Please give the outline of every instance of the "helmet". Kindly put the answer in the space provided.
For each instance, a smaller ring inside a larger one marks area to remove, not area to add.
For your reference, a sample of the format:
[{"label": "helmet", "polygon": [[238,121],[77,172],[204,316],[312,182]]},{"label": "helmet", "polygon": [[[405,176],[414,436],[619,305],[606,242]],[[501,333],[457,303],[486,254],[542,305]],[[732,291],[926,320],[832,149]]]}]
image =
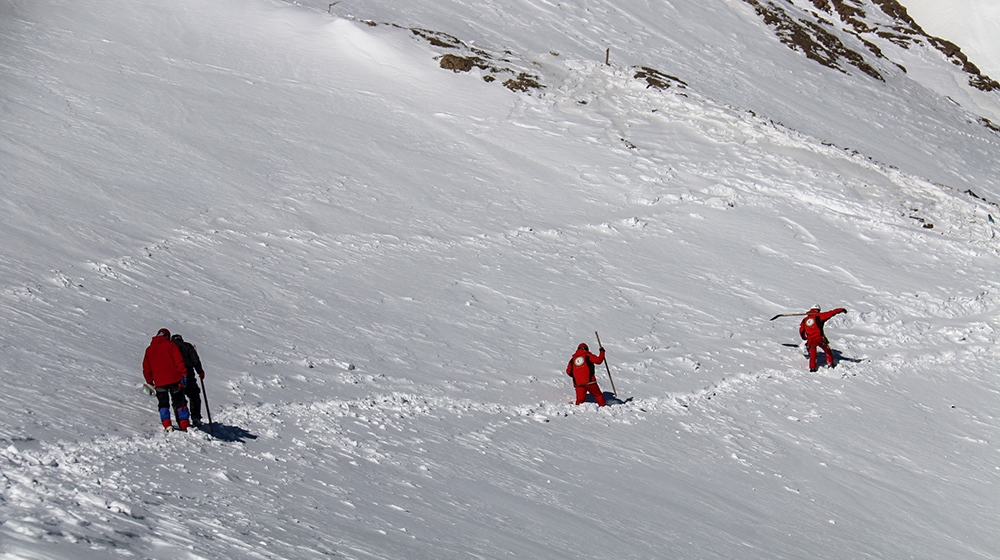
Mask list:
[{"label": "helmet", "polygon": [[579,343],[578,350],[590,351],[589,350],[589,348],[587,344],[585,343],[581,343],[580,345]]},{"label": "helmet", "polygon": [[164,336],[168,338],[169,339],[171,335],[170,331],[166,328],[162,328],[157,332],[156,336]]},{"label": "helmet", "polygon": [[816,311],[820,311],[821,309],[820,305],[816,304],[817,305],[813,305],[810,309],[810,311],[814,310]]}]

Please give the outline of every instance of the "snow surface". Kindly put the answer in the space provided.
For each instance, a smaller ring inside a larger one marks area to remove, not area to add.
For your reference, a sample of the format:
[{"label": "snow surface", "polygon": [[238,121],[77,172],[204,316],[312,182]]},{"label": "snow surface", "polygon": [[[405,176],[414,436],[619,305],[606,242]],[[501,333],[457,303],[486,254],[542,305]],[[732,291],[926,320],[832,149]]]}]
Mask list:
[{"label": "snow surface", "polygon": [[960,46],[965,54],[986,74],[996,79],[1000,74],[1000,4],[993,0],[902,0],[908,12],[928,34],[946,39]]},{"label": "snow surface", "polygon": [[[701,558],[999,558],[996,343],[1000,297],[994,201],[1000,200],[998,134],[979,124],[973,106],[997,106],[996,99],[955,86],[950,100],[921,79],[954,71],[932,52],[896,53],[925,70],[891,73],[885,83],[820,67],[779,43],[746,4],[731,1],[554,3],[543,0],[298,5],[268,0],[0,1],[0,205],[0,368],[3,378],[0,436],[0,558]],[[139,390],[142,351],[160,326],[199,345],[215,432],[161,433],[153,401]],[[527,94],[437,67],[442,51],[408,31],[410,26],[446,33],[533,69],[547,87]],[[599,329],[621,406],[573,405],[565,360]],[[792,318],[769,320],[775,313],[802,311],[815,303],[849,308],[827,326],[841,365],[809,375]],[[678,77],[690,87],[658,90],[633,77],[640,63]]]}]

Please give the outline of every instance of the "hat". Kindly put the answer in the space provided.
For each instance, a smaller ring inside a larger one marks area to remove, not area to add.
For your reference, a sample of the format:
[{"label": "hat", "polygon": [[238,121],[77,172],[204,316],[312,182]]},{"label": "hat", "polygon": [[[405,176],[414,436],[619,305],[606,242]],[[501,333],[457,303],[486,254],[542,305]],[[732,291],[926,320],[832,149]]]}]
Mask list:
[{"label": "hat", "polygon": [[578,350],[582,350],[589,351],[589,348],[587,344],[586,343],[582,343],[578,346]]},{"label": "hat", "polygon": [[157,336],[164,336],[168,338],[170,338],[171,334],[169,330],[165,328],[160,328],[156,335]]},{"label": "hat", "polygon": [[174,334],[170,336],[171,340],[176,342],[183,341],[183,339],[181,335],[179,334]]}]

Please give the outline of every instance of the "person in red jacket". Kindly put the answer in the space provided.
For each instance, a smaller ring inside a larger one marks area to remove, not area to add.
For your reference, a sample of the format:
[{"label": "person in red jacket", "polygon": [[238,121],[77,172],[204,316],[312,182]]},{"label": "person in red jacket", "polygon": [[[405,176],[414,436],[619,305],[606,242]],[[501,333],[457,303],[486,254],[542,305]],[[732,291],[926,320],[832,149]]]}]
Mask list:
[{"label": "person in red jacket", "polygon": [[186,432],[189,426],[189,411],[185,397],[184,387],[187,375],[187,369],[182,355],[176,344],[171,341],[169,330],[162,328],[152,339],[144,354],[143,365],[143,375],[146,382],[155,387],[161,422],[165,430],[172,430],[170,407],[172,402],[179,429]]},{"label": "person in red jacket", "polygon": [[843,308],[838,308],[822,313],[819,305],[814,305],[808,312],[800,324],[799,331],[800,337],[806,341],[806,345],[809,355],[809,372],[817,372],[817,348],[822,348],[825,354],[826,361],[829,367],[835,367],[835,360],[824,332],[824,323],[836,315],[847,311]]},{"label": "person in red jacket", "polygon": [[602,407],[606,405],[605,399],[595,379],[594,368],[595,364],[602,364],[605,358],[605,350],[602,346],[599,350],[599,355],[595,355],[589,352],[588,344],[581,343],[568,364],[566,370],[567,375],[573,378],[576,394],[576,404],[579,405],[584,402],[588,393],[593,395],[598,405]]}]

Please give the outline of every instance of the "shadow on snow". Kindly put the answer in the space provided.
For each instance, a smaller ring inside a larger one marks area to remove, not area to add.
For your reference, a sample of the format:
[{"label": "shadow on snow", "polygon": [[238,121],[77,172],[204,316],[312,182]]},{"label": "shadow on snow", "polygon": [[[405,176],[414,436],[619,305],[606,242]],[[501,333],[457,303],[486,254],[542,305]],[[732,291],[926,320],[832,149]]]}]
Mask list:
[{"label": "shadow on snow", "polygon": [[211,425],[207,423],[201,425],[198,429],[210,434],[215,438],[223,441],[244,443],[248,440],[255,440],[258,436],[238,426],[232,426],[217,422],[213,422]]}]

